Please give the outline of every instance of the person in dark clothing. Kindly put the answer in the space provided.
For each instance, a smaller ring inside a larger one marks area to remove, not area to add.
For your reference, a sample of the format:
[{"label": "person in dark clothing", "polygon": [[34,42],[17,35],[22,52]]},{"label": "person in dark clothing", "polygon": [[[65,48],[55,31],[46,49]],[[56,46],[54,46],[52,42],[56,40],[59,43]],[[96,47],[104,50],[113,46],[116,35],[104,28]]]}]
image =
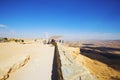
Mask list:
[{"label": "person in dark clothing", "polygon": [[52,38],[51,42],[55,42],[54,38],[53,40]]}]

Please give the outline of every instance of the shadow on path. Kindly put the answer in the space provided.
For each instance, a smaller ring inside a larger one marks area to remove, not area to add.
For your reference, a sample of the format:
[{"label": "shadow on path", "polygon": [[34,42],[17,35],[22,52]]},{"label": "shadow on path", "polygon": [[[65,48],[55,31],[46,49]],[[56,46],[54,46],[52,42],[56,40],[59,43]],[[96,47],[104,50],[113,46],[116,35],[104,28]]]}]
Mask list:
[{"label": "shadow on path", "polygon": [[61,70],[61,62],[59,53],[57,43],[53,42],[55,43],[51,43],[55,46],[54,58],[53,60],[53,64],[52,73],[51,80],[63,80],[63,78]]},{"label": "shadow on path", "polygon": [[55,52],[54,55],[53,64],[52,75],[51,80],[57,80],[58,78],[57,65],[57,57]]}]

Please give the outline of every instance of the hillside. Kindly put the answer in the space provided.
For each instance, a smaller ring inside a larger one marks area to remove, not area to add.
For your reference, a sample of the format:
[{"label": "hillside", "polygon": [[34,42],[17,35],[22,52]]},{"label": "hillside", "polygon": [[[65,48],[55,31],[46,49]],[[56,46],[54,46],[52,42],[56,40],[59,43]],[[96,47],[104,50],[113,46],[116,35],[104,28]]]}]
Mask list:
[{"label": "hillside", "polygon": [[[78,47],[80,49],[80,53],[76,53],[76,55],[74,52],[74,56],[77,57],[77,61],[81,62],[80,63],[81,65],[81,63],[88,69],[89,69],[90,72],[97,77],[98,80],[120,80],[120,42],[118,41],[83,41],[79,42],[68,42],[65,44],[73,47]],[[79,54],[79,58],[78,56]]]}]

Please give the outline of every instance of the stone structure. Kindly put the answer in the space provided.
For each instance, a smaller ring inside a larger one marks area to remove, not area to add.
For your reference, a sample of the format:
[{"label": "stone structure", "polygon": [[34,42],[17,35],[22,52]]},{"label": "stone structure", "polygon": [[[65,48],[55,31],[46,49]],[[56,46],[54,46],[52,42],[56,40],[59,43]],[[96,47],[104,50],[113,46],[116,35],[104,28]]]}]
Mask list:
[{"label": "stone structure", "polygon": [[71,51],[66,49],[67,48],[63,48],[65,47],[60,44],[58,42],[57,45],[60,57],[61,63],[61,69],[63,77],[63,80],[96,80],[96,78],[85,68],[82,64],[78,64],[71,54]]}]

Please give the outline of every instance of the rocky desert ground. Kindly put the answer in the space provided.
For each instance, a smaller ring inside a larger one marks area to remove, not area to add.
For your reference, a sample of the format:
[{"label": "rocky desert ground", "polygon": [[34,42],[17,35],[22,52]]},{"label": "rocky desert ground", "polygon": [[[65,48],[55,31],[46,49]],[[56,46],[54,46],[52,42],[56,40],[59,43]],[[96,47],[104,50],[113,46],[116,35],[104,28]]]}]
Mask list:
[{"label": "rocky desert ground", "polygon": [[40,39],[39,40],[33,39],[12,39],[6,40],[8,39],[4,38],[5,41],[0,43],[0,80],[34,80],[32,79],[39,80],[39,79],[46,80],[94,80],[120,80],[120,42],[119,40],[99,41],[77,41],[61,43],[55,43],[55,45],[49,44],[43,44],[44,41]]},{"label": "rocky desert ground", "polygon": [[74,56],[77,57],[79,54],[79,58],[75,59],[84,65],[92,74],[96,76],[97,80],[120,80],[120,41],[118,40],[108,40],[110,41],[106,40],[108,41],[80,41],[74,42],[76,41],[70,42],[66,42],[65,45],[73,47],[79,48],[80,52],[79,52],[75,54],[74,52]]}]

